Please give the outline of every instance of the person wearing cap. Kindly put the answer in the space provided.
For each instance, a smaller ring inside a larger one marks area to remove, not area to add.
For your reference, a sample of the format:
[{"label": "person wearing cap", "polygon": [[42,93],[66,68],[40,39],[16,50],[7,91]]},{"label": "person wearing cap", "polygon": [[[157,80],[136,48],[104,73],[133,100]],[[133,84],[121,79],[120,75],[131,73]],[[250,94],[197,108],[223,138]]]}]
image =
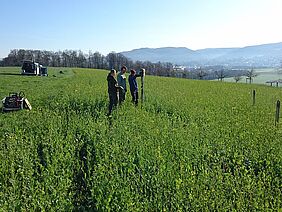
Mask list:
[{"label": "person wearing cap", "polygon": [[119,102],[120,104],[125,101],[126,91],[127,93],[126,82],[126,76],[125,74],[127,70],[127,67],[126,66],[122,66],[121,70],[120,71],[117,76],[118,85],[124,88],[121,91],[120,89],[119,96]]},{"label": "person wearing cap", "polygon": [[132,102],[135,103],[136,107],[138,104],[138,84],[136,78],[142,76],[143,76],[143,72],[142,69],[140,74],[136,74],[136,72],[133,68],[132,70],[131,68],[129,77],[128,79],[130,87],[130,90],[132,98]]},{"label": "person wearing cap", "polygon": [[122,87],[118,85],[116,78],[116,71],[115,69],[111,69],[111,70],[107,77],[108,85],[109,104],[109,110],[108,115],[111,115],[112,111],[114,106],[117,106],[118,100],[118,94],[120,89],[121,91]]}]

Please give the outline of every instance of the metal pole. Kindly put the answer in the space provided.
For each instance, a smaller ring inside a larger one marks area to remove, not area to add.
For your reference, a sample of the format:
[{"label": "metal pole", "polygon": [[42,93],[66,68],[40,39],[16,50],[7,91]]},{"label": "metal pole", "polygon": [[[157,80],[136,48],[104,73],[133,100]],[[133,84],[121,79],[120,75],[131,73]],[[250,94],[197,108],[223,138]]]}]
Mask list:
[{"label": "metal pole", "polygon": [[276,107],[276,111],[275,122],[275,126],[279,123],[280,111],[280,102],[281,101],[277,100]]}]

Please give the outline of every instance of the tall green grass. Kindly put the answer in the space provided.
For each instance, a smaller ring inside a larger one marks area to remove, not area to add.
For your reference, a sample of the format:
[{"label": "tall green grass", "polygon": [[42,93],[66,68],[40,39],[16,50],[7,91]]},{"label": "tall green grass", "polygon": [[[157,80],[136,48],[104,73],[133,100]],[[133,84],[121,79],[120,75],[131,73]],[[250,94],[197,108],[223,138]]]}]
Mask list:
[{"label": "tall green grass", "polygon": [[[58,68],[49,70],[49,77],[27,77],[13,74],[19,73],[17,68],[0,68],[0,98],[6,96],[9,92],[22,90],[33,106],[33,110],[0,114],[0,210],[47,211],[104,211],[108,210],[117,211],[195,211],[218,210],[223,211],[236,210],[240,211],[259,210],[281,210],[282,172],[282,146],[281,141],[282,131],[281,124],[274,127],[275,102],[282,97],[281,89],[263,86],[178,79],[145,76],[145,103],[136,107],[131,104],[129,93],[125,103],[115,110],[111,119],[106,116],[108,103],[106,78],[107,72],[99,70]],[[256,103],[253,107],[251,95],[253,88],[257,94]]]}]

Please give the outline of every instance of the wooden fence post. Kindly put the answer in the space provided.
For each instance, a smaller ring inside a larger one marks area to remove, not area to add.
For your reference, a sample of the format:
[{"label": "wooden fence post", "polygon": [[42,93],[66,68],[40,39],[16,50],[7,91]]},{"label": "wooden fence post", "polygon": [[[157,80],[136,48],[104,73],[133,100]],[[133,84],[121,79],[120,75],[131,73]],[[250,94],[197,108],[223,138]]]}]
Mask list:
[{"label": "wooden fence post", "polygon": [[253,107],[255,105],[256,99],[256,90],[253,90]]},{"label": "wooden fence post", "polygon": [[277,99],[276,108],[275,123],[275,125],[276,127],[279,122],[280,112],[280,101],[278,100]]},{"label": "wooden fence post", "polygon": [[145,102],[144,101],[144,81],[145,73],[145,69],[141,69],[141,75],[142,73],[141,78],[141,103]]}]

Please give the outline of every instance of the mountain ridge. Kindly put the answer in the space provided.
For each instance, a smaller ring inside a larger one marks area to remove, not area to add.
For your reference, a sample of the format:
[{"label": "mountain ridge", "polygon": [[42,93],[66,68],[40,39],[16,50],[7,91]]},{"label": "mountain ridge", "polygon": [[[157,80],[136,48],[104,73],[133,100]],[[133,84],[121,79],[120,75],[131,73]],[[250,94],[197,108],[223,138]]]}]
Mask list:
[{"label": "mountain ridge", "polygon": [[186,47],[171,47],[149,48],[148,47],[136,49],[129,51],[119,52],[129,58],[135,61],[140,60],[140,61],[163,62],[169,62],[180,65],[227,65],[234,66],[238,65],[255,66],[275,66],[279,65],[282,61],[282,42],[277,43],[272,43],[241,47],[221,48],[207,48],[195,50],[190,49]]}]

